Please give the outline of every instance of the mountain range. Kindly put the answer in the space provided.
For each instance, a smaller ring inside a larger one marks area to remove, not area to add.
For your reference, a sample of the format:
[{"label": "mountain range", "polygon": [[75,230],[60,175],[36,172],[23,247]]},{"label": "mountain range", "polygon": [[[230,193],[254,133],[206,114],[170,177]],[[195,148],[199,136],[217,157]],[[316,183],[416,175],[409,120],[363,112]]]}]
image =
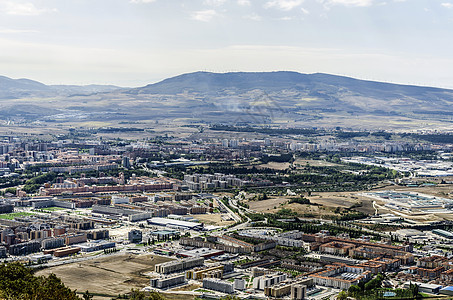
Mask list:
[{"label": "mountain range", "polygon": [[88,85],[84,86],[72,85],[46,85],[37,81],[26,79],[14,79],[4,76],[0,76],[0,99],[19,99],[25,97],[48,97],[61,96],[63,95],[68,96],[76,94],[89,94],[101,92],[110,92],[119,89],[119,87],[111,85]]},{"label": "mountain range", "polygon": [[[312,127],[321,126],[347,126],[355,128],[412,128],[441,125],[445,127],[451,126],[453,114],[453,90],[438,88],[387,83],[362,80],[346,77],[319,73],[311,74],[284,71],[251,73],[247,72],[223,73],[197,72],[180,75],[138,88],[121,88],[114,86],[50,86],[31,80],[0,77],[0,120],[7,113],[9,117],[17,117],[32,120],[57,121],[80,120],[105,120],[110,122],[121,121],[176,120],[189,123],[240,123]],[[19,106],[26,103],[36,109],[25,111]],[[40,101],[32,101],[39,97]]]}]

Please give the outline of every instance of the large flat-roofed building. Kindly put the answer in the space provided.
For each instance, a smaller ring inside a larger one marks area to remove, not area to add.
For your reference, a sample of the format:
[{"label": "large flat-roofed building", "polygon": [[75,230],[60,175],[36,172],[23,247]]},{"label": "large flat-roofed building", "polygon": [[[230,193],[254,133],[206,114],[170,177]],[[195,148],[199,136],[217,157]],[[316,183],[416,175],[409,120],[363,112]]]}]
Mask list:
[{"label": "large flat-roofed building", "polygon": [[6,247],[2,246],[0,246],[0,258],[6,258],[7,256],[7,251]]},{"label": "large flat-roofed building", "polygon": [[49,249],[63,247],[65,242],[65,239],[61,237],[52,237],[44,239],[41,242],[41,248],[44,249]]},{"label": "large flat-roofed building", "polygon": [[287,275],[283,273],[273,273],[275,274],[262,275],[264,276],[257,277],[253,279],[253,287],[254,289],[263,290],[267,287],[269,287],[279,283],[287,279]]},{"label": "large flat-roofed building", "polygon": [[207,248],[198,248],[191,250],[187,250],[181,251],[177,253],[178,256],[187,257],[201,257],[205,258],[205,259],[224,254],[224,251],[220,250],[213,249]]},{"label": "large flat-roofed building", "polygon": [[28,241],[30,242],[26,242],[18,244],[11,245],[9,248],[9,254],[12,255],[26,255],[32,253],[38,252],[40,250],[41,244],[39,241]]},{"label": "large flat-roofed building", "polygon": [[82,252],[92,252],[101,250],[108,249],[116,247],[116,246],[115,242],[101,240],[98,240],[94,241],[76,245],[81,249]]},{"label": "large flat-roofed building", "polygon": [[0,214],[9,213],[13,212],[14,208],[13,204],[8,202],[1,202],[0,205]]},{"label": "large flat-roofed building", "polygon": [[176,230],[157,230],[159,231],[154,231],[150,232],[150,235],[157,238],[159,240],[168,239],[176,236],[180,236],[180,232]]},{"label": "large flat-roofed building", "polygon": [[410,253],[403,251],[381,247],[379,244],[375,246],[361,246],[350,250],[348,254],[352,257],[356,257],[363,258],[372,259],[380,257],[393,258],[398,258],[403,265],[411,264],[414,260],[414,256]]},{"label": "large flat-roofed building", "polygon": [[221,266],[217,266],[208,268],[201,268],[187,271],[186,274],[186,278],[189,279],[197,280],[201,280],[205,278],[222,278],[222,277],[224,270],[224,265],[219,265]]},{"label": "large flat-roofed building", "polygon": [[207,289],[221,292],[229,294],[234,293],[234,290],[233,283],[214,278],[207,278],[203,279],[203,288]]},{"label": "large flat-roofed building", "polygon": [[410,286],[415,284],[418,285],[420,293],[421,292],[422,292],[434,294],[439,294],[440,290],[442,287],[441,285],[424,283],[418,282],[405,282],[403,286],[404,289],[406,289],[410,288]]},{"label": "large flat-roofed building", "polygon": [[309,275],[313,279],[316,284],[323,286],[336,288],[343,289],[348,289],[351,285],[355,285],[362,281],[367,281],[371,276],[371,272],[366,270],[365,271],[365,267],[351,266],[344,264],[339,264],[333,265],[326,266],[326,269],[316,273]]},{"label": "large flat-roofed building", "polygon": [[181,284],[185,282],[185,276],[183,275],[175,275],[177,276],[172,276],[161,278],[151,278],[150,283],[151,287],[153,287],[163,289],[177,285]]},{"label": "large flat-roofed building", "polygon": [[307,288],[307,286],[303,284],[292,284],[291,287],[290,299],[293,300],[302,300],[306,298]]},{"label": "large flat-roofed building", "polygon": [[51,254],[56,257],[62,257],[67,256],[73,254],[79,253],[81,249],[80,247],[75,247],[68,246],[64,247],[53,249],[43,251],[44,254]]},{"label": "large flat-roofed building", "polygon": [[328,243],[327,243],[320,246],[319,249],[321,252],[336,255],[348,255],[350,249],[356,248],[355,247],[355,245],[350,243],[346,243],[342,242],[333,241]]},{"label": "large flat-roofed building", "polygon": [[178,220],[163,218],[156,217],[147,220],[148,224],[153,225],[163,226],[165,227],[182,229],[191,230],[202,230],[203,228],[203,224],[201,223],[194,222],[190,222]]},{"label": "large flat-roofed building", "polygon": [[264,294],[269,297],[280,298],[285,296],[290,295],[292,290],[294,295],[296,299],[304,299],[306,294],[306,290],[314,285],[314,282],[312,278],[306,278],[301,280],[290,280],[284,281],[272,286],[264,288]]},{"label": "large flat-roofed building", "polygon": [[453,239],[453,234],[452,232],[440,229],[436,229],[432,230],[433,233],[448,239]]},{"label": "large flat-roofed building", "polygon": [[184,270],[196,267],[201,266],[204,264],[204,258],[196,257],[192,258],[191,256],[191,258],[187,258],[180,260],[167,262],[155,265],[155,272],[163,274],[167,274],[184,271]]},{"label": "large flat-roofed building", "polygon": [[67,235],[65,238],[65,243],[66,245],[70,245],[78,243],[82,243],[87,241],[87,234],[85,233],[81,233],[77,234]]},{"label": "large flat-roofed building", "polygon": [[445,287],[441,289],[440,289],[439,293],[443,295],[452,296],[453,296],[453,286],[448,286],[446,287]]}]

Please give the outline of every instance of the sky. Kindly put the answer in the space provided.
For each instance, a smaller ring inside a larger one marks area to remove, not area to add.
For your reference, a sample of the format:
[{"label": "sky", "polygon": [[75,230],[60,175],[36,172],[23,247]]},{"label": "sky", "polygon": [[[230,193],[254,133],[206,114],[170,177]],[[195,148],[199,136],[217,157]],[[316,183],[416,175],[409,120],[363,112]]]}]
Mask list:
[{"label": "sky", "polygon": [[0,75],[16,78],[28,78],[48,84],[112,84],[127,87],[141,86],[184,73],[199,71],[223,72],[244,71],[252,72],[286,70],[308,73],[329,73],[363,79],[408,84],[453,88],[453,0],[35,0],[0,0]]}]

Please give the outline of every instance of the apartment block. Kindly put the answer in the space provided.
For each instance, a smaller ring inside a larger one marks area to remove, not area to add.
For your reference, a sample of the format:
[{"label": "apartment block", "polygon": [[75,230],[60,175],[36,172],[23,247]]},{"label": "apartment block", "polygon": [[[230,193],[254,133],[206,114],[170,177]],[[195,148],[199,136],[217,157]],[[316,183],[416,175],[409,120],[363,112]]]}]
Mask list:
[{"label": "apartment block", "polygon": [[150,280],[150,286],[156,288],[163,289],[177,285],[182,284],[185,282],[185,276],[183,275],[176,275],[178,276],[173,276],[161,278],[154,278]]},{"label": "apartment block", "polygon": [[204,264],[204,258],[196,257],[192,258],[191,256],[191,258],[187,258],[180,260],[167,262],[155,265],[155,272],[163,274],[167,274],[184,271],[184,270],[196,267],[201,266]]},{"label": "apartment block", "polygon": [[205,278],[207,279],[203,279],[203,288],[220,292],[230,294],[234,293],[234,290],[233,283],[214,278]]},{"label": "apartment block", "polygon": [[254,289],[263,290],[267,287],[269,287],[279,283],[286,280],[287,279],[287,275],[283,273],[273,273],[275,274],[262,275],[264,276],[257,277],[253,279],[253,287]]}]

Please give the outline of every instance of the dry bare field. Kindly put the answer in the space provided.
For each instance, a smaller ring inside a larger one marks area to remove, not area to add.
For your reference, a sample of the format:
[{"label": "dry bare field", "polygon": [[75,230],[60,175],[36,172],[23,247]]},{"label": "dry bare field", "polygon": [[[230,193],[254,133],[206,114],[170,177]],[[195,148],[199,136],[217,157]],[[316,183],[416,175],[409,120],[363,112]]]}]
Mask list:
[{"label": "dry bare field", "polygon": [[[85,261],[86,262],[69,264],[45,269],[37,272],[37,275],[46,275],[53,273],[59,277],[65,285],[72,289],[82,292],[87,290],[94,293],[109,295],[115,295],[127,293],[133,288],[142,288],[149,285],[149,278],[142,274],[154,270],[154,265],[168,261],[172,259],[163,257],[151,255],[132,255],[112,255],[107,257]],[[96,296],[98,297],[93,299],[111,299],[109,298]]]},{"label": "dry bare field", "polygon": [[319,167],[336,166],[341,166],[341,165],[334,163],[322,160],[318,160],[300,159],[296,159],[294,163],[296,165],[298,164],[302,166],[300,167],[305,167],[306,164],[308,164],[311,166]]},{"label": "dry bare field", "polygon": [[247,202],[250,207],[250,209],[254,210],[258,212],[270,213],[275,212],[279,209],[281,208],[280,205],[288,201],[288,199],[284,197],[280,197],[276,198],[271,198],[266,200],[254,201],[249,201]]},{"label": "dry bare field", "polygon": [[359,195],[358,192],[318,192],[308,197],[312,203],[320,204],[326,207],[337,208],[335,207],[345,208],[349,208],[354,205],[361,204],[354,209],[370,214],[374,214],[374,210],[372,207],[372,199]]},{"label": "dry bare field", "polygon": [[268,168],[278,170],[284,170],[288,168],[290,164],[288,163],[287,163],[269,162],[269,163],[258,165],[258,168]]},{"label": "dry bare field", "polygon": [[197,214],[193,215],[189,215],[191,216],[203,223],[207,225],[225,226],[230,225],[234,223],[234,221],[224,221],[222,218],[223,215],[228,215],[226,214]]}]

